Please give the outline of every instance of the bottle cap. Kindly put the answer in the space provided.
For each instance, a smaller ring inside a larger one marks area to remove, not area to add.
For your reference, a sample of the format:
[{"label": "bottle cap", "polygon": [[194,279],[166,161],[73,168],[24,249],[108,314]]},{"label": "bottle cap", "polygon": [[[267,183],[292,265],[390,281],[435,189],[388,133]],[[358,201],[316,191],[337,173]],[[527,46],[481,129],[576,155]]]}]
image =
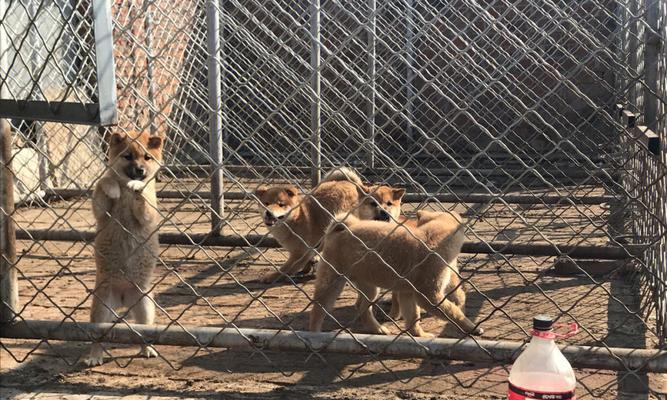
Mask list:
[{"label": "bottle cap", "polygon": [[553,320],[550,316],[544,315],[539,315],[533,318],[533,329],[539,331],[548,331],[552,330],[553,326]]}]

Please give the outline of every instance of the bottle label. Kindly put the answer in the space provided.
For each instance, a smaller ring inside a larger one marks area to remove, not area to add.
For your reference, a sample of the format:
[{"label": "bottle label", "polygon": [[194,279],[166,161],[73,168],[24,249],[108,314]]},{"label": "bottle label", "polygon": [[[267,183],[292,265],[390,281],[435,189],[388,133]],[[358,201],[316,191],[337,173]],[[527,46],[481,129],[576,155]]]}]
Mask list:
[{"label": "bottle label", "polygon": [[565,392],[538,392],[520,388],[510,383],[509,382],[508,397],[509,400],[526,400],[530,399],[541,400],[576,400],[576,398],[574,390]]}]

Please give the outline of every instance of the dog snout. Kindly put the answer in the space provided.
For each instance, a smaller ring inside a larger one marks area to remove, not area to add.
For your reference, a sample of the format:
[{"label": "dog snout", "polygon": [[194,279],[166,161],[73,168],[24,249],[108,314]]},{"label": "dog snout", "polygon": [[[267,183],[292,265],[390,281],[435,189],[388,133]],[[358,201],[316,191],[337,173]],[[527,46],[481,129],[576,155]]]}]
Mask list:
[{"label": "dog snout", "polygon": [[378,212],[378,213],[376,217],[377,220],[382,221],[389,221],[391,220],[391,216],[390,215],[386,210],[382,209]]},{"label": "dog snout", "polygon": [[132,166],[131,168],[130,166],[129,174],[128,174],[131,179],[139,180],[143,180],[146,176],[146,169],[140,166]]},{"label": "dog snout", "polygon": [[263,217],[264,223],[265,225],[270,227],[274,225],[277,221],[280,218],[276,218],[276,217],[270,210],[266,210],[264,214],[264,219]]}]

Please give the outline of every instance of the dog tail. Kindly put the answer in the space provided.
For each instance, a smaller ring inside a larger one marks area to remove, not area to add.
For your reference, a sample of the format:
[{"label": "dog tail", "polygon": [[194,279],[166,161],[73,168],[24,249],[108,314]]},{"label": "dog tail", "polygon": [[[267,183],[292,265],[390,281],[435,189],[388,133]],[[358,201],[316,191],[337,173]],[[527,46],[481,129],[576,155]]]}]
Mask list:
[{"label": "dog tail", "polygon": [[354,169],[347,167],[338,167],[332,170],[331,170],[324,175],[322,182],[335,181],[348,181],[353,183],[359,186],[363,186],[363,182],[358,174]]},{"label": "dog tail", "polygon": [[326,230],[326,235],[341,232],[354,225],[359,221],[359,218],[347,212],[336,214]]}]

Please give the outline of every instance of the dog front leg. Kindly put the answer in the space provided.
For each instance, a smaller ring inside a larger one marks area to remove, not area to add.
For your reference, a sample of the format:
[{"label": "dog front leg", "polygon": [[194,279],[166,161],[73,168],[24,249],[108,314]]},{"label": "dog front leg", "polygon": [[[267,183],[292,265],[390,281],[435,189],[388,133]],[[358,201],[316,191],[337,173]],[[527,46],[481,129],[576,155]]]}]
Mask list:
[{"label": "dog front leg", "polygon": [[414,292],[410,291],[403,291],[396,294],[397,300],[401,305],[401,311],[404,317],[406,330],[413,336],[418,337],[432,338],[434,335],[426,332],[421,328],[420,321],[420,309],[416,302],[416,298]]},{"label": "dog front leg", "polygon": [[448,284],[446,288],[446,295],[447,299],[451,301],[459,307],[459,308],[464,309],[466,299],[466,295],[463,289],[463,285],[460,280],[459,276],[453,273],[452,273]]},{"label": "dog front leg", "polygon": [[98,182],[93,192],[92,199],[92,207],[94,216],[97,221],[102,221],[109,217],[113,205],[113,201],[118,199],[120,196],[120,187],[116,181],[108,177],[103,177]]},{"label": "dog front leg", "polygon": [[329,267],[320,265],[317,272],[318,275],[315,288],[315,292],[313,298],[313,309],[311,310],[309,322],[309,330],[315,332],[321,332],[324,320],[326,315],[330,314],[337,299],[344,287],[346,282],[345,278],[341,276],[337,276]]},{"label": "dog front leg", "polygon": [[144,182],[138,181],[129,181],[127,184],[128,189],[132,191],[134,195],[132,206],[132,211],[135,218],[143,225],[145,225],[157,220],[159,216],[154,195],[149,194],[144,192],[146,185]]},{"label": "dog front leg", "polygon": [[362,327],[361,332],[375,334],[384,334],[386,335],[390,333],[388,329],[382,326],[376,319],[373,314],[372,304],[377,298],[380,290],[376,286],[358,283],[356,286],[359,291],[358,306],[358,311],[360,314],[360,320]]}]

